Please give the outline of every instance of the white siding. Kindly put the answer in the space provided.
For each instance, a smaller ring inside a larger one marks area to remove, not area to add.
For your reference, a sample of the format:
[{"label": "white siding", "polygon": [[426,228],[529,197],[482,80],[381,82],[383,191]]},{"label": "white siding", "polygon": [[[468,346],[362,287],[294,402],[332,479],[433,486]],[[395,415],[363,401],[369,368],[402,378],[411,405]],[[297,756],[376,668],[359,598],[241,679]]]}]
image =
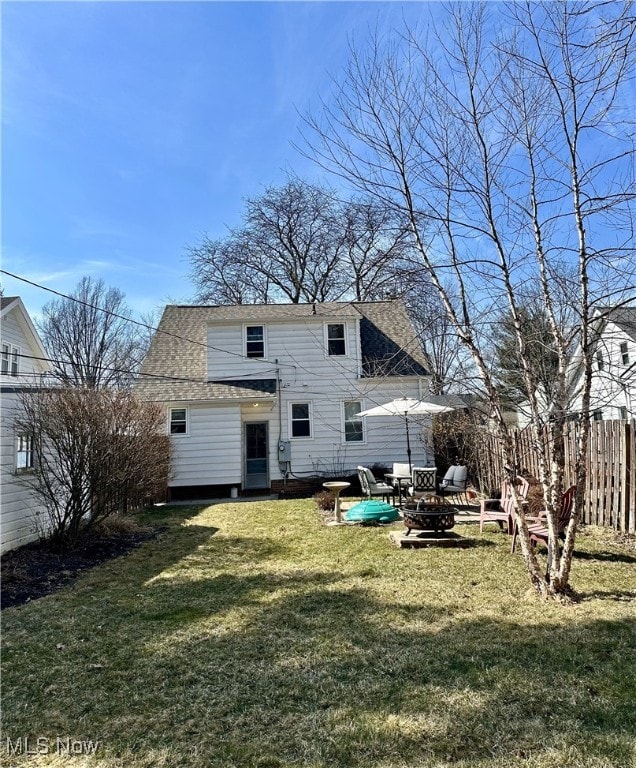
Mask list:
[{"label": "white siding", "polygon": [[[345,387],[331,380],[319,379],[305,387],[301,384],[282,389],[282,439],[290,439],[292,455],[291,470],[293,474],[302,475],[317,473],[350,474],[360,464],[383,463],[389,465],[398,461],[407,461],[406,433],[404,420],[398,417],[365,417],[364,422],[364,443],[344,442],[342,411],[342,401],[361,400],[363,410],[401,396],[420,397],[419,382],[415,377],[397,381],[393,379],[366,379],[352,381]],[[410,420],[409,429],[413,465],[431,466],[433,459],[429,419]],[[290,438],[289,403],[310,402],[312,407],[312,438]],[[272,471],[272,478],[280,478],[280,471]]]},{"label": "white siding", "polygon": [[[172,435],[172,445],[173,453],[171,486],[209,485],[235,483],[241,484],[241,428],[240,405],[214,406],[207,404],[193,404],[188,406],[188,435]],[[184,408],[184,404],[174,404],[170,407]]]},{"label": "white siding", "polygon": [[[592,364],[593,372],[591,390],[590,413],[600,410],[604,420],[621,419],[621,407],[626,407],[628,419],[636,417],[636,360],[636,343],[623,331],[612,323],[608,322],[596,348],[602,354],[603,370],[598,369],[597,357],[595,352]],[[576,387],[577,395],[572,405],[572,411],[580,411],[581,403],[580,391],[582,384],[582,378]],[[622,363],[621,343],[627,344],[629,364]]]},{"label": "white siding", "polygon": [[2,407],[0,425],[0,464],[2,481],[0,491],[0,551],[4,552],[22,545],[38,538],[39,532],[45,529],[47,520],[44,508],[28,488],[28,474],[16,474],[15,467],[16,436],[13,426],[13,422],[18,404],[18,395],[4,392],[2,396]]},{"label": "white siding", "polygon": [[0,341],[19,347],[21,354],[18,376],[0,375],[0,385],[2,389],[2,399],[0,417],[0,551],[4,552],[22,545],[38,538],[39,532],[46,528],[47,519],[45,511],[28,487],[28,474],[15,474],[16,433],[14,427],[14,421],[19,402],[19,394],[10,391],[11,388],[37,384],[39,380],[31,374],[46,371],[46,363],[41,360],[42,350],[35,344],[20,302],[16,304],[2,316],[0,328]]},{"label": "white siding", "polygon": [[[346,322],[346,356],[327,356],[325,343],[325,323],[322,317],[316,320],[306,319],[295,319],[289,322],[271,322],[266,324],[266,360],[243,358],[243,324],[224,324],[211,326],[208,330],[207,344],[212,348],[208,357],[208,379],[219,380],[230,378],[273,378],[277,367],[289,378],[292,373],[299,381],[308,375],[352,378],[357,376],[359,368],[359,347],[357,343],[357,322],[351,321]],[[338,322],[337,317],[330,322]]]}]

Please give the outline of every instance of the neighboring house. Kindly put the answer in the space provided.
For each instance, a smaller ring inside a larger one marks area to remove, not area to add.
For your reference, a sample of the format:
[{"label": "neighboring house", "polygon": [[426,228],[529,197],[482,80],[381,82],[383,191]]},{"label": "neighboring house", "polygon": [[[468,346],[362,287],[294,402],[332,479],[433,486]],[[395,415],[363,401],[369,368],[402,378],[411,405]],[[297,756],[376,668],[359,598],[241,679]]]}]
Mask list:
[{"label": "neighboring house", "polygon": [[43,508],[30,491],[28,485],[29,473],[33,466],[32,436],[16,432],[14,421],[19,404],[21,394],[42,384],[50,367],[47,362],[47,354],[20,297],[1,297],[0,302],[0,387],[2,402],[0,421],[0,550],[4,552],[22,545],[37,538],[40,531],[46,528],[46,518]]},{"label": "neighboring house", "polygon": [[[141,398],[166,404],[166,427],[173,441],[173,469],[169,496],[174,499],[226,493],[229,488],[282,490],[288,482],[313,475],[343,476],[355,472],[355,466],[406,460],[405,428],[401,418],[359,418],[359,411],[401,396],[420,397],[428,391],[429,367],[401,301],[384,302],[219,306],[167,306],[150,347],[135,390]],[[412,426],[413,464],[430,465],[433,461],[427,430]]]},{"label": "neighboring house", "polygon": [[[624,307],[598,309],[593,323],[594,333],[593,367],[590,408],[591,417],[596,420],[628,420],[636,417],[636,307]],[[581,374],[579,373],[574,386],[575,397],[572,406],[574,412],[580,411]]]},{"label": "neighboring house", "polygon": [[[593,356],[590,407],[590,417],[595,420],[628,420],[636,418],[636,307],[598,308],[592,321],[591,331]],[[581,367],[581,349],[573,356],[569,372],[571,398],[568,410],[574,418],[581,413],[581,393],[583,382],[583,373]],[[518,405],[518,426],[526,426],[530,420],[528,403]]]}]

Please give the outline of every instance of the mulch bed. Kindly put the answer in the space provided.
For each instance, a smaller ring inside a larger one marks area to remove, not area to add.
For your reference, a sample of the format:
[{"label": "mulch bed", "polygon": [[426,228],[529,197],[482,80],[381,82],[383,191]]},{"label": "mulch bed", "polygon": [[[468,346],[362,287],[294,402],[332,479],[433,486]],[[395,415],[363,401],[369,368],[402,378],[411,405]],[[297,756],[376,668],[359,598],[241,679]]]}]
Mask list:
[{"label": "mulch bed", "polygon": [[0,567],[1,590],[0,595],[1,609],[21,605],[35,599],[52,593],[72,582],[79,574],[99,564],[128,553],[146,541],[156,537],[165,526],[156,526],[151,528],[141,528],[135,531],[95,532],[80,540],[72,550],[61,552],[52,550],[46,542],[33,542],[3,555]]}]

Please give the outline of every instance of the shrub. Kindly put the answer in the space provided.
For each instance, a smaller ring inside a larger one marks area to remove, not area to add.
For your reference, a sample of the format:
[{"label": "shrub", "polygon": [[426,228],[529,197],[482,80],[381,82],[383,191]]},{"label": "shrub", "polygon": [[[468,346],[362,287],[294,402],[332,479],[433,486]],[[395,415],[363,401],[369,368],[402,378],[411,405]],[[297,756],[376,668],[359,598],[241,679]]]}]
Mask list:
[{"label": "shrub", "polygon": [[313,498],[317,505],[319,510],[324,511],[333,511],[335,508],[335,497],[333,493],[329,491],[325,490],[315,494]]}]

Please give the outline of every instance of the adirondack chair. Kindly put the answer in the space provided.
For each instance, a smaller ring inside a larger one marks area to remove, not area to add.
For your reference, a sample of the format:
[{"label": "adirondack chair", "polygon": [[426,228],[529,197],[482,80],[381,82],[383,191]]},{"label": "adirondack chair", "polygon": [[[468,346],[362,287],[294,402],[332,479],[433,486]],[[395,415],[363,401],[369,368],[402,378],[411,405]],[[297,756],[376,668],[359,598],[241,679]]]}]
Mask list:
[{"label": "adirondack chair", "polygon": [[357,470],[363,496],[370,499],[376,496],[381,497],[390,504],[394,490],[392,486],[385,483],[376,481],[374,476],[370,469],[358,465]]},{"label": "adirondack chair", "polygon": [[[514,504],[509,483],[504,481],[501,488],[501,497],[498,499],[486,499],[481,501],[480,512],[480,534],[483,530],[483,526],[485,522],[497,522],[500,528],[504,531],[504,524],[508,534],[512,535],[514,532]],[[515,477],[515,484],[517,495],[522,501],[526,500],[529,488],[529,484],[527,480],[520,476]]]},{"label": "adirondack chair", "polygon": [[[547,511],[543,510],[535,516],[527,517],[529,523],[528,528],[530,536],[530,541],[533,546],[539,543],[544,544],[548,549],[548,562],[551,562],[552,556],[549,544],[549,530],[547,524]],[[565,531],[569,523],[576,495],[576,485],[572,485],[563,493],[557,519],[557,530],[559,538],[563,539],[565,535]],[[515,524],[512,542],[511,551],[514,553],[518,534],[517,524]]]}]

